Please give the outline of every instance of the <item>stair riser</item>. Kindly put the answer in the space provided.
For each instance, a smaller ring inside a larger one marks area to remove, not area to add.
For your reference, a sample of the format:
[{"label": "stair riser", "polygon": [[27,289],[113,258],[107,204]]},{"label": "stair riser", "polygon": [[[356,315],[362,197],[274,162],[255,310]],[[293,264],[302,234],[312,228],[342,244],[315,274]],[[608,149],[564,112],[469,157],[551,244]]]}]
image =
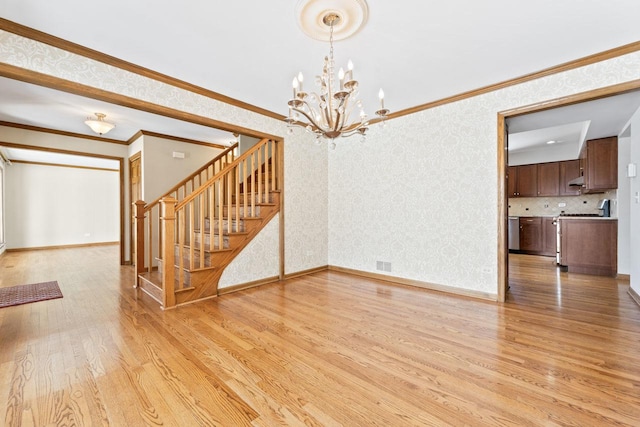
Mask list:
[{"label": "stair riser", "polygon": [[[245,231],[245,227],[243,218],[238,220],[232,220],[231,222],[232,232],[241,232]],[[206,217],[204,223],[205,228],[205,232],[210,232],[211,228],[210,219]],[[223,231],[228,232],[229,223],[229,219],[223,219],[222,223]],[[219,229],[219,221],[215,220],[213,229],[214,233],[218,233]]]},{"label": "stair riser", "polygon": [[[189,287],[191,282],[191,274],[188,270],[183,270],[183,281],[184,279],[183,287]],[[175,284],[177,290],[179,285],[178,278],[179,272],[179,268],[178,266],[174,266],[174,272]],[[163,261],[160,259],[158,259],[158,265],[160,276],[161,277],[162,277],[163,267]]]},{"label": "stair riser", "polygon": [[[273,203],[274,198],[271,194],[264,196],[266,195],[260,195],[257,194],[253,195],[253,200],[257,203]],[[239,204],[244,204],[244,197],[245,196],[242,195],[238,196],[233,196],[232,199],[232,203],[235,204],[239,202]],[[247,198],[247,203],[251,203],[252,195],[248,195]]]},{"label": "stair riser", "polygon": [[[247,214],[245,214],[244,206],[240,206],[238,212],[239,217],[236,214],[235,206],[232,206],[230,216],[233,219],[238,218],[243,219],[241,218],[254,217],[251,214],[251,208],[249,205],[247,208]],[[260,206],[255,206],[255,218],[260,216]],[[223,211],[223,217],[228,217],[229,213],[226,206]],[[217,220],[218,216],[218,212],[215,212],[214,216],[214,220]]]},{"label": "stair riser", "polygon": [[[202,240],[201,233],[194,233],[194,245],[198,250],[201,240]],[[213,250],[219,250],[219,240],[218,235],[214,234],[213,239]],[[229,235],[223,237],[223,249],[229,249]],[[205,233],[204,237],[205,249],[210,251],[209,244],[209,234]]]}]

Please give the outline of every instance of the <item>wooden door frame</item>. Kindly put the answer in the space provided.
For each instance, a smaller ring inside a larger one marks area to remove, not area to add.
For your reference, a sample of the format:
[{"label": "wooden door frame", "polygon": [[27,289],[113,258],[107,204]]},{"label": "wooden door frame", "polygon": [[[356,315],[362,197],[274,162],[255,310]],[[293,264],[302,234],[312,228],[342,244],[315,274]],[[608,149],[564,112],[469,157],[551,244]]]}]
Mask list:
[{"label": "wooden door frame", "polygon": [[499,196],[498,213],[498,302],[504,302],[506,298],[506,292],[508,284],[508,200],[506,176],[507,172],[507,156],[506,123],[507,119],[527,114],[609,97],[640,90],[640,79],[596,89],[564,97],[554,99],[499,112],[497,116],[498,172],[498,192]]},{"label": "wooden door frame", "polygon": [[[132,199],[133,190],[132,186],[131,165],[133,160],[140,159],[142,162],[142,151],[137,151],[139,152],[135,153],[128,158],[128,169],[129,177],[128,181],[129,201],[129,222],[130,220],[129,227],[129,239],[129,256],[130,264],[134,264],[135,261],[133,257],[133,249],[135,244],[134,239],[134,230],[135,224],[131,223],[131,219],[135,213],[133,205],[136,201]],[[140,177],[142,180],[142,175]]]},{"label": "wooden door frame", "polygon": [[104,159],[115,160],[119,162],[118,170],[119,180],[119,229],[119,242],[120,264],[125,266],[125,211],[124,207],[125,201],[125,185],[124,162],[125,158],[121,157],[77,151],[54,148],[5,142],[0,142],[0,145],[8,147],[29,150],[52,152],[56,153],[76,155],[78,156],[100,158]]}]

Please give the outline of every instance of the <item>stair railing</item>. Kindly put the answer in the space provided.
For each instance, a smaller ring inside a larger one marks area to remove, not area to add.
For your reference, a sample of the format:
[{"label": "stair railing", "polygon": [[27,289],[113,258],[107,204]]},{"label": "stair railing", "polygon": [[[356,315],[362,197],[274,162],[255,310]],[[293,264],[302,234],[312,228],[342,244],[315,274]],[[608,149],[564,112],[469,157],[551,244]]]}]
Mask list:
[{"label": "stair railing", "polygon": [[154,259],[160,255],[160,247],[162,239],[162,231],[160,225],[160,200],[167,197],[180,201],[187,197],[218,173],[235,160],[235,153],[239,143],[235,143],[223,151],[210,161],[173,187],[162,196],[148,204],[143,201],[136,201],[134,205],[136,221],[135,233],[134,237],[136,258],[135,262],[136,268],[136,278],[139,273],[150,272],[158,266]]},{"label": "stair railing", "polygon": [[[206,265],[206,255],[209,251],[228,250],[228,242],[233,232],[239,232],[241,219],[259,216],[259,203],[270,203],[270,192],[280,190],[279,171],[281,166],[278,160],[280,147],[278,141],[263,139],[192,193],[179,202],[172,198],[161,199],[164,214],[163,223],[164,236],[162,252],[162,277],[165,308],[175,304],[175,291],[190,288],[185,279],[185,270],[191,271],[216,266]],[[207,237],[205,231],[209,222],[209,232]],[[173,242],[168,236],[174,236]]]}]

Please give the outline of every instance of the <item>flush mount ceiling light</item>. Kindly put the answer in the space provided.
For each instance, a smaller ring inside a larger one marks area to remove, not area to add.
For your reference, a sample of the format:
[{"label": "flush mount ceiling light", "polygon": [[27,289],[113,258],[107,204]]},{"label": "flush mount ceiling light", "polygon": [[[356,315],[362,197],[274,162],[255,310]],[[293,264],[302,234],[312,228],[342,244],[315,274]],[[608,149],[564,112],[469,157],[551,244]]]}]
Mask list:
[{"label": "flush mount ceiling light", "polygon": [[88,117],[84,123],[90,127],[94,132],[101,135],[105,134],[114,128],[115,126],[114,124],[104,121],[106,115],[102,113],[94,113],[97,118]]},{"label": "flush mount ceiling light", "polygon": [[[347,137],[358,134],[364,139],[366,132],[371,125],[385,120],[390,111],[384,108],[384,92],[379,89],[380,109],[375,112],[376,117],[369,120],[358,97],[358,83],[353,77],[353,63],[349,60],[346,73],[341,67],[336,77],[334,69],[334,39],[344,39],[356,33],[366,22],[368,15],[368,8],[365,0],[301,0],[295,8],[299,26],[308,36],[320,40],[328,40],[330,44],[329,56],[325,56],[322,74],[315,78],[319,91],[307,93],[303,88],[304,77],[301,71],[293,80],[293,98],[288,102],[289,114],[286,120],[289,134],[293,133],[294,126],[301,127],[315,134],[318,141],[322,138],[332,140],[331,147],[335,148],[335,137]],[[355,109],[359,110],[355,119],[351,117]]]}]

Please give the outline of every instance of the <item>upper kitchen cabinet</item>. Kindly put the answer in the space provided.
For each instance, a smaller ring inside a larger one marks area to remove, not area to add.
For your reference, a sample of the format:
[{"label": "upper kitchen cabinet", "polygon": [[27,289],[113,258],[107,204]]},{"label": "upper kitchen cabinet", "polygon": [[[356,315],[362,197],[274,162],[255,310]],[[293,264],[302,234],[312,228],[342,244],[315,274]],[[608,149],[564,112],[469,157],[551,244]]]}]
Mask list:
[{"label": "upper kitchen cabinet", "polygon": [[559,184],[560,165],[559,162],[554,162],[550,163],[542,163],[537,165],[538,168],[537,173],[537,196],[558,196],[560,191]]},{"label": "upper kitchen cabinet", "polygon": [[560,176],[559,189],[559,195],[564,196],[573,195],[575,196],[580,195],[580,186],[573,186],[569,185],[570,181],[581,175],[580,166],[580,160],[576,159],[576,160],[565,161],[559,162],[559,172]]},{"label": "upper kitchen cabinet", "polygon": [[584,182],[583,192],[588,193],[593,193],[602,192],[618,188],[618,150],[617,137],[609,137],[587,141],[581,153],[581,158],[583,170]]},{"label": "upper kitchen cabinet", "polygon": [[508,197],[537,197],[537,187],[538,185],[537,180],[538,173],[537,164],[532,165],[510,166],[508,169]]}]

